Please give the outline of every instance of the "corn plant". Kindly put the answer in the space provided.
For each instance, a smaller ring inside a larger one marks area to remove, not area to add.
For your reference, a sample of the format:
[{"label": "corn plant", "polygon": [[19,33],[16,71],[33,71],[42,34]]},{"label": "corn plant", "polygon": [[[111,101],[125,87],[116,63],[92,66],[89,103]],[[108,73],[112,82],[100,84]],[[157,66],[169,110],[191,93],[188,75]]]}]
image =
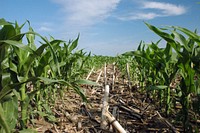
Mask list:
[{"label": "corn plant", "polygon": [[[158,42],[150,44],[146,44],[140,43],[137,50],[135,51],[125,53],[124,55],[128,55],[133,57],[137,63],[133,62],[134,65],[139,64],[137,67],[139,71],[141,86],[145,86],[145,87],[147,91],[147,98],[151,96],[150,95],[149,92],[153,92],[153,97],[157,96],[158,100],[160,100],[160,106],[164,105],[161,103],[164,103],[166,110],[165,108],[166,115],[168,115],[170,111],[171,105],[170,88],[170,84],[175,75],[177,71],[177,70],[174,66],[175,62],[176,62],[172,57],[172,50],[171,46],[167,44],[165,48],[159,48],[158,46],[159,40]],[[171,67],[174,67],[174,69],[171,69]],[[155,92],[158,91],[158,94]],[[133,69],[135,70],[134,66]]]},{"label": "corn plant", "polygon": [[[133,56],[133,53],[136,51],[130,51],[128,52],[127,52],[119,56],[118,55],[117,65],[121,71],[125,74],[126,72],[125,66],[127,62],[130,64],[130,71],[132,79],[135,79],[135,84],[139,84],[140,87],[144,87],[145,82],[146,78],[145,77],[147,76],[145,76],[148,70],[144,68],[146,68],[148,64],[148,62],[147,64],[144,58],[141,58],[137,56]],[[138,51],[145,53],[144,50],[145,52],[145,44],[144,46],[142,41],[141,41],[137,49],[137,51]]]},{"label": "corn plant", "polygon": [[[39,101],[44,100],[48,100],[48,94],[51,93],[54,95],[56,89],[59,90],[56,86],[66,86],[75,90],[75,92],[81,95],[83,99],[85,98],[80,87],[79,88],[80,84],[90,84],[97,85],[92,82],[85,80],[81,80],[81,75],[85,72],[81,72],[84,63],[86,59],[85,53],[81,50],[75,53],[71,53],[76,47],[78,43],[78,38],[70,44],[65,44],[65,41],[60,40],[56,40],[52,38],[50,41],[46,38],[35,32],[33,30],[30,25],[29,20],[20,26],[16,23],[10,23],[4,20],[5,19],[0,19],[0,24],[2,27],[0,30],[0,74],[0,130],[7,133],[13,131],[19,119],[20,121],[21,129],[26,128],[28,120],[30,120],[30,109],[33,108],[29,105],[32,101],[36,105],[40,105],[37,108],[37,113],[44,116],[45,114],[41,111],[43,107],[49,114],[50,109],[48,106],[47,102],[43,103]],[[21,29],[27,22],[29,25],[29,31],[25,33],[21,33]],[[40,43],[41,45],[37,48],[35,44],[35,37],[37,36],[41,39]],[[62,69],[63,65],[67,67],[67,65],[71,64],[70,69]],[[23,44],[24,36],[27,41],[27,45]],[[67,70],[67,75],[61,74],[66,70]],[[64,43],[64,49],[60,46]],[[42,99],[44,95],[46,95],[46,99]],[[21,108],[18,113],[18,106]],[[18,99],[21,103],[18,105]],[[74,71],[73,67],[77,67]],[[70,78],[73,76],[75,78]]]},{"label": "corn plant", "polygon": [[[124,53],[125,54],[121,55],[127,58],[133,57],[132,63],[135,65],[133,69],[137,68],[139,71],[140,82],[140,86],[146,86],[147,90],[147,94],[149,94],[149,91],[153,91],[153,95],[157,96],[160,100],[160,107],[164,103],[165,107],[165,111],[166,115],[169,115],[172,108],[172,102],[176,103],[176,98],[173,96],[178,96],[180,102],[182,106],[182,111],[179,113],[183,114],[182,120],[183,122],[183,126],[185,131],[191,131],[189,120],[188,112],[191,107],[190,102],[191,100],[190,95],[195,95],[199,94],[199,80],[198,75],[199,77],[200,43],[200,38],[197,34],[197,32],[191,32],[185,28],[177,27],[172,26],[164,29],[172,33],[163,32],[162,29],[157,28],[151,25],[146,23],[148,27],[166,41],[166,46],[163,48],[159,48],[158,45],[159,41],[155,43],[148,44],[140,43],[137,50]],[[177,87],[175,92],[172,92],[170,86],[174,79],[176,79],[178,75],[181,75],[181,80]],[[188,36],[187,40],[184,35],[177,32],[178,30]],[[177,89],[180,87],[181,94],[178,94],[179,90]],[[193,107],[198,111],[199,110],[198,106],[197,108]],[[154,92],[157,91],[158,93]]]},{"label": "corn plant", "polygon": [[106,56],[98,55],[90,55],[86,61],[85,60],[85,65],[89,72],[94,66],[95,70],[99,69],[103,67],[105,63],[110,64],[111,64],[116,61],[117,58],[115,57]]},{"label": "corn plant", "polygon": [[[176,51],[177,55],[177,66],[181,75],[182,78],[180,84],[181,91],[180,102],[182,106],[182,110],[183,118],[182,117],[184,130],[186,132],[190,132],[191,128],[189,122],[188,112],[190,107],[190,95],[195,92],[195,82],[194,77],[195,79],[195,74],[199,72],[195,70],[199,68],[199,66],[197,66],[194,70],[193,65],[198,65],[199,57],[198,59],[199,53],[196,53],[196,49],[199,47],[200,39],[196,32],[192,32],[184,28],[178,27],[171,27],[175,29],[171,31],[171,34],[164,32],[157,28],[151,25],[146,24],[148,27],[157,34],[161,37]],[[177,30],[181,31],[186,34],[189,38],[187,39],[181,34],[177,32]]]},{"label": "corn plant", "polygon": [[[0,63],[1,61],[0,70],[1,75],[0,76],[1,82],[0,86],[1,86],[0,90],[1,90],[0,94],[1,106],[1,114],[3,115],[1,119],[1,126],[4,127],[0,129],[4,131],[1,131],[10,132],[15,127],[17,116],[18,111],[17,106],[14,106],[14,102],[15,104],[18,102],[16,96],[10,94],[10,93],[14,88],[19,90],[19,85],[13,80],[16,80],[16,76],[13,72],[12,74],[12,70],[16,70],[16,67],[12,66],[12,59],[8,57],[10,57],[14,58],[12,54],[13,48],[16,48],[25,49],[30,52],[33,52],[30,48],[24,45],[17,41],[21,40],[24,35],[23,34],[19,35],[17,34],[18,30],[15,30],[11,23],[6,22],[3,18],[2,20],[1,18],[0,23],[2,27],[0,30],[0,42],[1,48],[0,50],[1,54],[1,58]],[[13,114],[16,114],[13,117],[14,120],[11,122],[8,116],[8,119],[4,118],[3,117],[8,115],[3,111],[5,111],[7,107],[10,108]],[[10,121],[14,127],[12,125],[10,130],[8,127],[8,124]],[[10,96],[7,102],[3,102],[6,100],[4,100],[8,95],[9,94]],[[10,85],[10,83],[13,83],[13,85]],[[12,109],[9,107],[13,107],[13,109]],[[20,29],[19,27],[16,28]]]}]

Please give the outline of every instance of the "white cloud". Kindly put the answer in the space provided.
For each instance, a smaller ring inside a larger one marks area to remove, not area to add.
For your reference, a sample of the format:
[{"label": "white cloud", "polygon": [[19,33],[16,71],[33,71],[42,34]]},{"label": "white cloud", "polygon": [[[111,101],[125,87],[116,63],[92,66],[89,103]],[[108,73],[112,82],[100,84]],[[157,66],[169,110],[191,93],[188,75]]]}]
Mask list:
[{"label": "white cloud", "polygon": [[140,13],[135,13],[129,14],[125,16],[122,16],[118,17],[118,19],[123,20],[140,20],[138,19],[147,20],[152,19],[159,16],[160,15],[152,12],[146,13],[138,12]]},{"label": "white cloud", "polygon": [[153,19],[157,17],[175,16],[180,15],[181,15],[187,12],[187,11],[186,7],[179,5],[172,4],[170,3],[160,2],[145,1],[135,2],[140,4],[139,5],[139,7],[137,11],[134,10],[133,13],[127,13],[126,15],[122,15],[118,17],[118,19],[123,20],[146,20]]},{"label": "white cloud", "polygon": [[39,28],[36,29],[39,31],[44,32],[48,32],[53,31],[53,27],[52,29],[53,25],[53,23],[49,22],[43,22],[38,24],[37,24]]},{"label": "white cloud", "polygon": [[52,29],[48,27],[42,26],[41,27],[40,26],[38,30],[41,31],[52,31]]},{"label": "white cloud", "polygon": [[120,0],[52,0],[55,2],[61,5],[62,6],[62,10],[65,14],[66,12],[66,16],[64,15],[65,20],[67,23],[79,25],[84,26],[92,25],[107,18],[111,13],[117,6],[119,4]]},{"label": "white cloud", "polygon": [[186,8],[184,6],[171,4],[170,3],[158,2],[143,2],[143,8],[150,9],[156,9],[161,10],[162,14],[167,16],[176,15],[181,15],[185,13],[186,12]]}]

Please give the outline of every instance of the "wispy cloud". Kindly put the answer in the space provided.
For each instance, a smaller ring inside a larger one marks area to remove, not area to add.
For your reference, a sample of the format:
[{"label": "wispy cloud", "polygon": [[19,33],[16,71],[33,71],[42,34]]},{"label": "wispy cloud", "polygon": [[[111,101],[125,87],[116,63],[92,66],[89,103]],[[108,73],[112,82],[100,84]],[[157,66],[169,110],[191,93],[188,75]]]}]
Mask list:
[{"label": "wispy cloud", "polygon": [[62,17],[64,17],[66,22],[72,24],[80,25],[85,26],[92,25],[107,18],[117,6],[119,4],[120,0],[52,0],[55,2],[61,5],[62,7],[62,11],[67,14]]},{"label": "wispy cloud", "polygon": [[135,13],[128,13],[124,15],[117,17],[121,20],[146,20],[153,19],[157,17],[175,16],[180,15],[181,15],[187,12],[187,8],[185,6],[172,4],[170,3],[162,2],[144,1],[139,1],[141,2],[137,2],[139,7],[137,11],[132,11]]},{"label": "wispy cloud", "polygon": [[143,3],[143,8],[150,9],[154,9],[161,10],[162,15],[168,16],[177,15],[181,15],[185,13],[186,12],[186,8],[184,6],[171,4],[170,3],[158,2],[143,2],[142,5]]},{"label": "wispy cloud", "polygon": [[52,31],[52,29],[48,27],[42,26],[40,27],[39,27],[38,31]]},{"label": "wispy cloud", "polygon": [[38,29],[37,28],[38,31],[47,32],[53,31],[53,27],[52,29],[53,24],[48,22],[44,22],[39,24],[40,25]]},{"label": "wispy cloud", "polygon": [[147,20],[152,19],[159,16],[160,15],[152,12],[146,13],[138,12],[140,13],[133,13],[127,14],[123,16],[118,17],[118,19],[123,20],[139,20],[139,19],[143,20]]}]

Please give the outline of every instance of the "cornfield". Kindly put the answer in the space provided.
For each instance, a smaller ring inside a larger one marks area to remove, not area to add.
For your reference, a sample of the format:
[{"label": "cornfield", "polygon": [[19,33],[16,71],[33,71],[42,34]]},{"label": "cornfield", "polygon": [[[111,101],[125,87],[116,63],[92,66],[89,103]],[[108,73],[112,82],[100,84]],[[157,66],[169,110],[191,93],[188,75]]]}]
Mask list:
[{"label": "cornfield", "polygon": [[[128,75],[128,85],[130,96],[135,90],[131,89],[135,87],[140,93],[145,94],[145,99],[150,99],[160,109],[160,113],[166,118],[169,118],[172,114],[176,114],[176,119],[172,121],[174,124],[182,122],[183,132],[198,132],[199,128],[198,124],[192,124],[191,120],[198,123],[200,112],[200,52],[200,37],[196,31],[191,31],[185,28],[173,26],[162,28],[158,28],[152,25],[145,23],[150,30],[162,38],[161,40],[148,44],[142,41],[136,50],[127,52],[115,57],[91,55],[91,53],[84,52],[84,49],[78,50],[77,48],[79,36],[75,39],[67,42],[59,39],[43,37],[32,29],[30,22],[28,21],[21,25],[16,22],[14,23],[8,22],[4,19],[0,19],[0,63],[0,133],[21,132],[36,132],[28,127],[32,120],[42,117],[55,124],[57,120],[51,109],[57,100],[65,97],[65,92],[70,89],[80,96],[83,102],[90,104],[83,88],[81,87],[96,86],[100,85],[94,81],[85,79],[88,73],[103,68],[105,63],[116,65],[121,72],[121,78],[125,79]],[[28,25],[29,29],[24,33],[21,32],[24,25]],[[165,43],[165,46],[161,48],[158,46],[162,39]],[[113,80],[117,76],[113,71]],[[115,88],[114,80],[111,85]],[[40,38],[39,42],[34,38]],[[180,108],[176,109],[179,104]]]}]

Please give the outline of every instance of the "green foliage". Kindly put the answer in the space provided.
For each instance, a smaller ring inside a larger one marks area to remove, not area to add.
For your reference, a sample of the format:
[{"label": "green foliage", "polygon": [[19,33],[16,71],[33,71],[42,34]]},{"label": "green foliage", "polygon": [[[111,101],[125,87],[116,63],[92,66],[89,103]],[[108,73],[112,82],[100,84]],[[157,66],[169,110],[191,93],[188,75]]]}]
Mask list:
[{"label": "green foliage", "polygon": [[[2,28],[0,28],[0,74],[0,113],[1,111],[0,120],[0,131],[8,133],[14,130],[19,119],[22,129],[26,128],[27,122],[30,118],[30,115],[34,116],[31,110],[38,110],[34,113],[43,117],[48,117],[48,121],[56,121],[50,109],[50,104],[57,97],[50,97],[50,93],[56,96],[55,93],[63,91],[64,88],[71,88],[82,97],[82,99],[86,101],[85,95],[83,93],[80,84],[89,84],[98,85],[90,81],[82,79],[83,75],[88,72],[84,67],[85,62],[89,59],[90,54],[88,55],[81,50],[75,51],[78,44],[79,35],[76,40],[67,42],[61,40],[57,40],[52,37],[48,39],[35,32],[30,25],[29,21],[26,22],[20,26],[19,26],[17,22],[13,23],[8,22],[3,19],[0,19],[0,24]],[[21,30],[27,22],[29,26],[29,31],[21,34]],[[36,46],[35,41],[36,36],[41,39],[39,48]],[[31,107],[29,103],[35,103],[36,107]],[[23,44],[23,39],[27,39],[27,44]],[[35,131],[30,130],[24,130],[19,132],[24,132]],[[22,108],[20,112],[18,112],[18,107]],[[20,103],[18,106],[18,99]]]},{"label": "green foliage", "polygon": [[[173,107],[173,103],[180,101],[182,108],[181,112],[183,125],[185,132],[191,132],[190,120],[189,115],[189,109],[195,109],[196,112],[199,113],[199,107],[197,103],[199,102],[199,92],[200,86],[199,82],[200,66],[199,64],[200,60],[200,37],[197,32],[193,32],[185,28],[174,26],[163,28],[158,28],[147,23],[145,23],[148,27],[151,30],[158,35],[165,41],[166,45],[161,49],[158,45],[161,41],[160,39],[157,43],[145,44],[142,40],[137,49],[137,50],[124,53],[119,58],[118,66],[124,71],[125,66],[126,62],[131,63],[132,69],[131,71],[134,78],[134,82],[138,80],[140,87],[145,88],[148,96],[156,98],[160,101],[160,107],[165,106],[165,110],[166,116],[169,115]],[[178,77],[180,79],[180,83],[176,83],[176,86],[171,86],[173,82],[175,82]],[[194,102],[191,98],[191,94],[194,98],[195,95]],[[175,89],[175,91],[171,91],[171,89]],[[191,106],[191,100],[193,103]]]},{"label": "green foliage", "polygon": [[[181,103],[182,107],[183,119],[183,125],[185,128],[184,130],[186,131],[190,131],[189,126],[190,128],[189,123],[188,113],[190,106],[189,102],[190,100],[190,94],[195,93],[195,82],[194,77],[195,79],[195,73],[197,73],[193,67],[193,64],[197,65],[198,64],[194,64],[199,61],[199,58],[195,58],[198,54],[199,53],[194,54],[196,50],[200,45],[200,38],[197,34],[196,32],[192,32],[189,30],[185,28],[177,27],[171,27],[174,29],[171,34],[159,31],[159,29],[158,29],[153,26],[147,24],[147,26],[157,34],[167,41],[167,43],[173,47],[173,48],[177,53],[177,60],[176,66],[178,67],[180,74],[182,78],[180,84],[180,86],[182,94],[180,98]],[[184,33],[188,36],[188,39],[185,38],[184,35],[181,34],[176,31],[178,30]],[[198,60],[194,62],[194,58]]]},{"label": "green foliage", "polygon": [[[40,35],[33,30],[28,21],[21,25],[16,22],[12,23],[8,22],[4,19],[0,19],[0,100],[0,131],[7,133],[14,132],[18,122],[20,122],[21,128],[21,133],[26,132],[36,132],[30,129],[25,129],[30,118],[41,116],[52,122],[56,121],[51,110],[51,106],[55,101],[58,95],[63,96],[65,88],[70,88],[82,97],[83,101],[87,100],[80,86],[81,84],[96,85],[98,84],[82,78],[93,68],[97,69],[102,67],[105,63],[109,64],[115,62],[125,77],[126,72],[125,65],[129,63],[132,82],[146,91],[147,96],[157,98],[160,104],[160,108],[164,107],[166,116],[168,116],[174,108],[173,103],[180,102],[182,106],[182,110],[180,111],[185,132],[191,132],[189,110],[191,109],[196,113],[200,114],[199,108],[200,96],[200,37],[196,31],[193,32],[185,28],[174,26],[164,28],[158,28],[147,23],[148,28],[161,37],[162,40],[148,44],[141,41],[136,51],[130,51],[116,57],[102,56],[88,54],[82,50],[77,50],[79,36],[74,40],[68,42],[51,37],[49,39]],[[21,34],[21,30],[27,22],[29,27],[27,32]],[[176,86],[172,88],[172,84],[178,77],[180,81]],[[35,38],[40,38],[40,45],[38,48],[35,43]],[[159,44],[164,41],[166,45],[160,49]],[[30,106],[30,103],[34,103],[36,106]],[[22,42],[26,39],[26,45]]]},{"label": "green foliage", "polygon": [[38,132],[32,129],[25,129],[18,132],[21,133],[36,133]]},{"label": "green foliage", "polygon": [[[18,100],[16,96],[8,95],[5,97],[4,96],[4,100],[3,98],[1,103],[2,103],[1,109],[2,108],[3,108],[3,112],[2,110],[1,115],[5,118],[1,118],[5,120],[5,124],[10,126],[8,126],[8,127],[9,128],[5,130],[7,133],[8,129],[9,131],[13,131],[14,130],[17,123],[18,113]],[[1,132],[3,133],[4,131],[5,128],[4,129],[2,128],[1,127]],[[7,127],[6,127],[5,125],[6,129]]]}]

